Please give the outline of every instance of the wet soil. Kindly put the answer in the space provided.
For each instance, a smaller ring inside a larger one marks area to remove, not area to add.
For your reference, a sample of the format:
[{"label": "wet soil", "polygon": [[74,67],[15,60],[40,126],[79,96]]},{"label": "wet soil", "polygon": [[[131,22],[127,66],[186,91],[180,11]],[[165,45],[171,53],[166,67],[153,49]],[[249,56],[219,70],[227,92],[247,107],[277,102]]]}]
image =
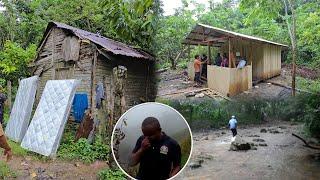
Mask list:
[{"label": "wet soil", "polygon": [[[9,167],[12,171],[16,173],[17,177],[15,178],[6,178],[9,179],[19,179],[23,180],[28,179],[76,179],[94,180],[97,179],[97,175],[100,170],[107,168],[107,164],[105,162],[97,161],[91,164],[82,164],[84,163],[73,161],[75,162],[56,160],[50,160],[46,161],[42,160],[36,160],[30,156],[24,157],[14,156],[12,160],[7,163]],[[1,157],[1,161],[5,161],[4,157]]]},{"label": "wet soil", "polygon": [[[201,167],[194,168],[187,166],[181,174],[179,174],[177,179],[199,179],[203,180],[210,179],[320,179],[320,151],[307,148],[300,140],[292,136],[291,133],[301,134],[302,130],[302,125],[297,125],[286,122],[278,122],[273,124],[241,128],[238,129],[238,135],[253,145],[256,150],[238,151],[229,151],[232,136],[228,129],[203,132],[193,133],[193,152],[192,157],[188,163],[191,164],[198,160],[200,155],[209,155],[213,157],[211,160],[205,159],[201,162]],[[257,138],[265,144],[260,146],[261,142],[257,142]],[[261,131],[264,128],[267,132]]]}]

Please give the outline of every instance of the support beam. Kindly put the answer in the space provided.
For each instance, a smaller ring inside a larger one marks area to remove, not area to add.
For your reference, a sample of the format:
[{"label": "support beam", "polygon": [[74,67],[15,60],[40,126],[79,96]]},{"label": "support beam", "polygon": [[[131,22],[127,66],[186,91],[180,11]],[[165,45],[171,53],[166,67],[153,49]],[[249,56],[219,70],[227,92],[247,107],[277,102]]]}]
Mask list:
[{"label": "support beam", "polygon": [[209,63],[207,64],[211,64],[211,46],[209,42],[208,43],[208,59]]},{"label": "support beam", "polygon": [[95,99],[96,93],[95,89],[96,85],[96,74],[97,58],[97,50],[96,46],[93,46],[92,48],[94,52],[93,57],[92,65],[91,82],[91,113],[94,113],[95,105],[96,104]]},{"label": "support beam", "polygon": [[225,40],[229,37],[225,36],[223,37],[214,38],[210,37],[206,38],[207,39],[203,42],[215,42],[221,40]]},{"label": "support beam", "polygon": [[229,68],[231,68],[231,55],[230,57],[231,53],[231,46],[230,37],[228,40],[228,44],[229,58],[228,56],[229,60]]}]

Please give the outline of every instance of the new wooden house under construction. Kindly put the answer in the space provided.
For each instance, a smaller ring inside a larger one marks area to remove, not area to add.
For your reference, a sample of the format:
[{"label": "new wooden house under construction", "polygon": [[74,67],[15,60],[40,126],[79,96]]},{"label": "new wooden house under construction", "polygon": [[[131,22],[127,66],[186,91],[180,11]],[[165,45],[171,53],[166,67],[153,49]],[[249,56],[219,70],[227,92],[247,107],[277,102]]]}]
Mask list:
[{"label": "new wooden house under construction", "polygon": [[126,105],[129,107],[140,102],[141,98],[147,101],[154,101],[156,90],[150,77],[153,77],[154,69],[153,69],[155,61],[153,57],[144,51],[137,49],[123,43],[89,32],[64,24],[56,22],[50,22],[47,27],[42,40],[38,48],[38,53],[36,58],[33,63],[33,75],[38,75],[40,80],[36,97],[38,103],[45,85],[48,80],[68,79],[77,79],[82,81],[76,92],[86,93],[88,97],[89,106],[93,107],[95,99],[96,87],[99,82],[113,86],[111,77],[113,68],[120,65],[127,68],[127,78],[125,84],[125,93]]},{"label": "new wooden house under construction", "polygon": [[[259,81],[268,79],[281,74],[281,51],[289,46],[282,44],[251,36],[246,35],[210,26],[202,24],[197,24],[184,40],[183,44],[198,46],[208,46],[208,52],[209,64],[207,67],[207,79],[208,87],[221,93],[224,95],[230,96],[238,94],[251,88],[253,81]],[[221,67],[214,64],[211,54],[211,48],[217,48],[217,51],[223,54],[228,53],[229,67]],[[246,66],[242,68],[236,68],[235,59],[230,58],[232,53],[242,57],[246,57]],[[189,65],[188,70],[190,78],[194,79],[194,74],[193,61]]]}]

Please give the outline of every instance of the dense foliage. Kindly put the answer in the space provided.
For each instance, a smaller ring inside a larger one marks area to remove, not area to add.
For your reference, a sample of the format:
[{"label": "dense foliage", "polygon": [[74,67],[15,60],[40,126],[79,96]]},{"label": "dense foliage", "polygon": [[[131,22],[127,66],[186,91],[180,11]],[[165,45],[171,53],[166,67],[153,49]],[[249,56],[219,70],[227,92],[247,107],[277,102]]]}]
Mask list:
[{"label": "dense foliage", "polygon": [[[183,0],[184,4],[182,8],[177,9],[175,14],[170,16],[162,16],[160,20],[159,32],[157,35],[158,41],[156,53],[161,64],[172,65],[171,61],[185,48],[181,44],[182,38],[188,34],[196,22],[202,23],[246,34],[251,35],[286,44],[290,46],[291,43],[287,25],[285,19],[290,18],[291,12],[289,11],[289,17],[285,16],[284,5],[282,0],[241,0],[238,5],[234,5],[234,1],[230,0],[225,0],[221,3],[214,3],[212,0],[210,8],[206,10],[195,1]],[[291,0],[296,8],[297,24],[296,28],[298,59],[298,63],[312,67],[320,67],[320,45],[319,30],[320,26],[319,22],[320,14],[320,2],[316,0],[310,0],[306,1],[302,0]],[[289,49],[289,55],[286,59],[289,63],[291,60],[291,49]],[[184,63],[183,60],[190,60],[185,57],[180,58],[178,63]],[[189,10],[191,6],[198,7],[193,10]],[[196,53],[203,53],[195,49]],[[173,27],[176,31],[172,32]],[[167,49],[173,50],[168,51]]]},{"label": "dense foliage", "polygon": [[211,99],[203,101],[192,101],[188,100],[178,101],[159,100],[159,101],[167,104],[178,110],[187,120],[193,130],[208,128],[213,128],[226,127],[231,115],[235,115],[237,118],[240,125],[262,123],[272,120],[283,120],[287,121],[300,122],[304,123],[306,131],[309,135],[320,138],[320,95],[312,94],[300,94],[299,96],[283,99],[240,99],[237,101],[224,101],[218,102]]},{"label": "dense foliage", "polygon": [[55,21],[64,23],[89,31],[96,33],[130,44],[130,45],[150,51],[154,50],[153,45],[159,16],[162,12],[160,0],[76,0],[72,1],[56,0],[1,0],[0,5],[5,9],[0,12],[0,81],[1,85],[5,84],[5,81],[10,79],[15,84],[17,84],[17,78],[29,76],[27,66],[35,57],[36,51],[36,46],[42,38],[45,29],[49,21]]},{"label": "dense foliage", "polygon": [[125,174],[120,170],[118,169],[114,170],[110,169],[107,169],[100,171],[98,174],[100,180],[125,180],[126,178]]},{"label": "dense foliage", "polygon": [[66,130],[66,132],[65,132],[57,153],[58,157],[63,159],[66,160],[80,160],[87,163],[91,163],[97,160],[101,160],[108,161],[109,157],[109,155],[111,152],[110,145],[103,142],[102,138],[98,136],[96,137],[95,141],[91,144],[89,143],[87,139],[82,138],[77,141],[74,140],[75,135],[75,131],[70,130]]}]

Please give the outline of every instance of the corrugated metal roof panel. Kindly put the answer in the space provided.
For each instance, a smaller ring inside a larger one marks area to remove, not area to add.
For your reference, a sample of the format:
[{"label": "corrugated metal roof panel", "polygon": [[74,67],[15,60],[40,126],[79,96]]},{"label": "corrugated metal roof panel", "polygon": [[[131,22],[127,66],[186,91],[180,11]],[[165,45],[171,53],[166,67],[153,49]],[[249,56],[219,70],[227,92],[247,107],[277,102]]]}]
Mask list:
[{"label": "corrugated metal roof panel", "polygon": [[[263,42],[280,46],[287,47],[289,46],[283,44],[274,42],[260,38],[252,36],[246,35],[239,33],[226,30],[220,28],[214,27],[200,23],[195,26],[197,27],[194,27],[194,30],[200,27],[203,28],[204,28],[205,32],[207,30],[213,30],[215,32],[229,36],[235,36],[244,38],[252,40],[259,41]],[[190,33],[187,37],[186,39],[192,39],[193,37],[192,33]],[[188,44],[188,40],[184,40],[186,41],[184,43]],[[199,44],[200,43],[203,41],[199,40]]]},{"label": "corrugated metal roof panel", "polygon": [[98,34],[93,33],[80,29],[61,23],[57,22],[50,22],[48,26],[49,27],[56,26],[56,27],[72,31],[72,33],[79,37],[81,39],[85,39],[89,40],[94,43],[100,45],[105,50],[111,52],[116,55],[120,55],[138,58],[149,59],[153,59],[153,57],[147,53],[145,52],[142,53],[140,52],[136,49],[130,46],[120,42],[105,37]]}]

